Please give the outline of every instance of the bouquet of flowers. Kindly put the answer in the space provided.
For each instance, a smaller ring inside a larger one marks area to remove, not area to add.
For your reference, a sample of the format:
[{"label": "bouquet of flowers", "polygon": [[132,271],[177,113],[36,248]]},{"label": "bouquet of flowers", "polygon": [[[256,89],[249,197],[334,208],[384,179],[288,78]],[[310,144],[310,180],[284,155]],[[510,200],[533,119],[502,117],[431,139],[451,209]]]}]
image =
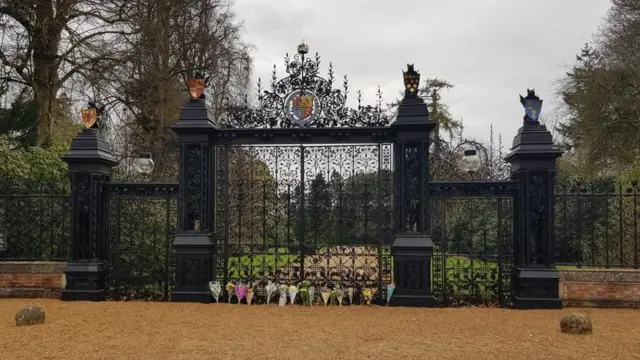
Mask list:
[{"label": "bouquet of flowers", "polygon": [[343,289],[339,287],[337,287],[336,292],[336,297],[340,307],[342,306],[342,304],[344,297],[345,293]]},{"label": "bouquet of flowers", "polygon": [[311,306],[313,305],[315,298],[315,288],[314,286],[310,286],[307,290],[308,290],[309,304],[307,305]]},{"label": "bouquet of flowers", "polygon": [[253,288],[249,287],[251,288],[247,288],[246,299],[248,305],[251,305],[253,297],[254,297],[254,292]]},{"label": "bouquet of flowers", "polygon": [[246,295],[247,291],[247,287],[243,284],[239,284],[239,285],[235,287],[235,294],[238,299],[238,303],[239,305]]},{"label": "bouquet of flowers", "polygon": [[210,291],[212,295],[216,302],[217,303],[219,302],[219,298],[221,294],[222,290],[220,283],[217,281],[210,281],[209,284]]},{"label": "bouquet of flowers", "polygon": [[228,302],[231,303],[231,300],[233,296],[235,286],[233,283],[229,282],[225,287],[227,292],[228,298]]},{"label": "bouquet of flowers", "polygon": [[290,287],[289,285],[288,291],[290,299],[290,303],[293,305],[295,301],[296,296],[299,290],[295,285],[291,285]]},{"label": "bouquet of flowers", "polygon": [[354,288],[352,287],[350,287],[346,289],[346,294],[349,300],[349,304],[352,305],[353,305]]},{"label": "bouquet of flowers", "polygon": [[388,284],[387,287],[387,295],[386,293],[387,307],[389,304],[390,300],[392,297],[395,290],[395,285],[393,284]]},{"label": "bouquet of flowers", "polygon": [[283,284],[279,286],[279,306],[284,306],[286,305],[287,297],[288,286]]},{"label": "bouquet of flowers", "polygon": [[265,288],[267,295],[267,304],[269,304],[271,298],[278,288],[278,286],[277,284],[270,281],[269,280]]},{"label": "bouquet of flowers", "polygon": [[321,294],[325,307],[326,306],[331,296],[331,290],[325,287],[322,291]]},{"label": "bouquet of flowers", "polygon": [[367,305],[371,306],[371,303],[376,291],[374,288],[365,288],[363,291],[363,297]]},{"label": "bouquet of flowers", "polygon": [[300,293],[303,303],[303,305],[310,306],[311,306],[313,301],[313,297],[315,293],[315,290],[313,286],[311,286],[311,282],[307,280],[304,280],[300,285]]},{"label": "bouquet of flowers", "polygon": [[300,288],[299,292],[302,299],[303,305],[308,306],[309,306],[309,302],[310,300],[309,296],[309,292],[307,288]]}]

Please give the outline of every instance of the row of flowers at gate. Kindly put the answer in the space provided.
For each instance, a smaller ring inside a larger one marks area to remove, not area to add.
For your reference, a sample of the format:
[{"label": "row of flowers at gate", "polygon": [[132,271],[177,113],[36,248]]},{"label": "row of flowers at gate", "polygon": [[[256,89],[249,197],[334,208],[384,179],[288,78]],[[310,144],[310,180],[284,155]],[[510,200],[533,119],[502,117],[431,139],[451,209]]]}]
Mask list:
[{"label": "row of flowers at gate", "polygon": [[[354,296],[356,291],[353,287],[343,288],[337,283],[332,287],[326,286],[321,289],[318,295],[315,288],[310,281],[306,280],[296,285],[279,284],[275,282],[269,281],[263,289],[266,294],[266,303],[269,304],[274,295],[278,295],[279,302],[279,306],[284,306],[288,303],[293,305],[298,297],[302,300],[302,304],[306,306],[312,306],[319,295],[325,306],[330,305],[335,305],[342,306],[345,299],[352,306],[355,302]],[[238,304],[246,303],[247,305],[251,305],[258,287],[249,286],[243,283],[236,284],[229,282],[224,289],[227,294],[227,299],[230,304],[235,295]],[[209,282],[210,291],[217,304],[219,303],[223,290],[220,282],[216,281]],[[376,288],[364,288],[361,293],[362,299],[367,305],[371,306],[373,299],[377,292]],[[395,284],[388,284],[386,288],[386,303],[388,305],[395,290]]]}]

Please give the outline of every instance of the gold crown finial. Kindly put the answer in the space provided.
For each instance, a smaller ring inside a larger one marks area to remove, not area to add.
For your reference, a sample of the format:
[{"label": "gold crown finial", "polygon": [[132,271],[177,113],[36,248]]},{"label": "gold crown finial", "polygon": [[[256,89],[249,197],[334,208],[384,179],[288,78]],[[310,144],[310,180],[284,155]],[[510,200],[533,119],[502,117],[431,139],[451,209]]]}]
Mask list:
[{"label": "gold crown finial", "polygon": [[309,46],[304,42],[304,38],[298,46],[297,49],[299,54],[307,54],[309,50]]}]

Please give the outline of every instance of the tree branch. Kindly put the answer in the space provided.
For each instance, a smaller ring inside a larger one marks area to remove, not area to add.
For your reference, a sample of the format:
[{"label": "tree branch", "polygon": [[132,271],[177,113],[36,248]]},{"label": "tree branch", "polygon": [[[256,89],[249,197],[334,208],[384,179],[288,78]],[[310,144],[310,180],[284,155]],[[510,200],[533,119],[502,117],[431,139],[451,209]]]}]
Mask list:
[{"label": "tree branch", "polygon": [[88,67],[88,65],[92,67],[103,61],[110,60],[117,62],[122,60],[117,58],[110,58],[105,56],[103,57],[93,58],[81,63],[75,61],[70,59],[64,59],[62,60],[75,67],[71,69],[64,75],[60,78],[59,83],[63,84],[71,77],[77,73],[84,70],[89,71],[93,71],[94,69]]},{"label": "tree branch", "polygon": [[4,65],[10,67],[15,70],[18,74],[29,86],[33,86],[33,78],[24,72],[24,67],[18,64],[16,64],[8,60],[4,52],[0,49],[0,62]]},{"label": "tree branch", "polygon": [[108,24],[112,25],[121,20],[119,19],[112,19],[105,17],[101,14],[97,12],[85,11],[75,11],[67,16],[64,20],[65,24],[73,20],[84,16],[93,18],[98,19]]},{"label": "tree branch", "polygon": [[79,39],[74,41],[72,46],[68,50],[61,54],[57,56],[60,59],[65,59],[77,48],[93,38],[97,36],[105,35],[109,34],[128,35],[132,35],[133,33],[122,31],[108,30],[110,31],[102,31],[90,34]]},{"label": "tree branch", "polygon": [[12,18],[22,25],[26,29],[28,33],[31,33],[33,27],[26,17],[25,14],[12,6],[0,6],[0,13],[8,16]]},{"label": "tree branch", "polygon": [[1,79],[5,80],[3,81],[9,82],[16,83],[28,86],[31,86],[31,84],[23,80],[17,79],[12,78],[8,76],[5,77]]}]

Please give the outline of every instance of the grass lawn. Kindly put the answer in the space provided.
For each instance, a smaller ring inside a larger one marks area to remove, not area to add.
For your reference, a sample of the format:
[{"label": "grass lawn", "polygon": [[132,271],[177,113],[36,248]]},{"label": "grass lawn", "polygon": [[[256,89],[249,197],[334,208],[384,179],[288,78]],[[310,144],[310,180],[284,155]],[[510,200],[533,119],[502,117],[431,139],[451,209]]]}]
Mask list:
[{"label": "grass lawn", "polygon": [[[228,265],[230,270],[229,275],[232,279],[255,278],[261,278],[261,274],[265,270],[273,272],[277,269],[283,269],[290,265],[299,267],[300,261],[299,256],[288,252],[285,248],[272,248],[266,252],[253,255],[229,256]],[[315,264],[329,268],[339,267],[352,268],[358,268],[367,267],[372,272],[372,279],[377,279],[378,257],[377,246],[359,246],[354,254],[349,253],[344,254],[332,249],[328,257],[328,248],[318,247],[316,255],[305,255],[305,268],[309,269]],[[470,260],[463,256],[448,256],[446,259],[447,277],[454,278],[462,268],[470,267],[479,272],[485,272],[497,267],[497,262],[477,259]],[[393,259],[387,246],[383,250],[384,256],[389,256],[390,270],[393,274]],[[351,249],[351,246],[345,246],[346,249]],[[439,258],[440,254],[433,255]]]},{"label": "grass lawn", "polygon": [[[426,309],[355,306],[336,307],[266,306],[133,302],[76,303],[45,299],[1,299],[0,305],[0,359],[229,359],[413,359],[564,359],[636,359],[640,342],[640,311],[628,310],[581,309],[591,315],[594,323],[594,334],[585,336],[565,335],[558,330],[561,315],[572,310],[548,311],[525,311],[482,308]],[[46,323],[41,325],[15,327],[14,314],[26,304],[40,304],[46,311]]]},{"label": "grass lawn", "polygon": [[[378,262],[378,248],[376,244],[372,246],[336,246],[328,248],[321,246],[317,247],[315,254],[305,255],[305,269],[312,269],[315,265],[332,268],[337,267],[349,268],[353,269],[358,268],[368,268],[373,274],[377,274]],[[288,249],[284,248],[270,248],[266,252],[258,253],[252,255],[230,256],[228,260],[228,264],[230,270],[228,275],[233,279],[252,278],[261,278],[261,274],[265,271],[274,272],[278,269],[285,269],[289,266],[300,266],[300,259],[299,255],[290,253]],[[383,249],[383,254],[388,255],[389,251],[388,247]]]},{"label": "grass lawn", "polygon": [[[496,260],[483,260],[475,258],[471,259],[465,256],[458,256],[450,254],[446,258],[446,267],[445,272],[448,285],[456,296],[470,295],[472,290],[469,284],[472,280],[479,286],[476,290],[496,288],[499,281],[498,264]],[[324,268],[328,270],[337,268],[358,269],[366,269],[367,278],[374,282],[378,282],[378,255],[376,246],[361,246],[353,253],[341,253],[337,247],[330,249],[320,247],[315,255],[306,255],[305,260],[305,270]],[[247,255],[229,258],[230,275],[232,280],[240,279],[240,281],[248,278],[261,279],[264,270],[274,274],[276,269],[285,269],[289,266],[299,266],[300,261],[298,256],[289,254],[285,248],[271,249],[268,252],[251,256]],[[442,276],[435,271],[435,262],[441,262],[441,254],[435,254],[430,275],[432,285],[436,277],[440,283]],[[389,253],[389,248],[383,248],[384,255],[389,257],[389,276],[393,283],[393,258]],[[340,276],[326,276],[327,281],[338,281]],[[355,249],[352,247],[345,247],[345,249]],[[326,256],[329,251],[331,256]],[[290,267],[288,271],[293,271]]]}]

